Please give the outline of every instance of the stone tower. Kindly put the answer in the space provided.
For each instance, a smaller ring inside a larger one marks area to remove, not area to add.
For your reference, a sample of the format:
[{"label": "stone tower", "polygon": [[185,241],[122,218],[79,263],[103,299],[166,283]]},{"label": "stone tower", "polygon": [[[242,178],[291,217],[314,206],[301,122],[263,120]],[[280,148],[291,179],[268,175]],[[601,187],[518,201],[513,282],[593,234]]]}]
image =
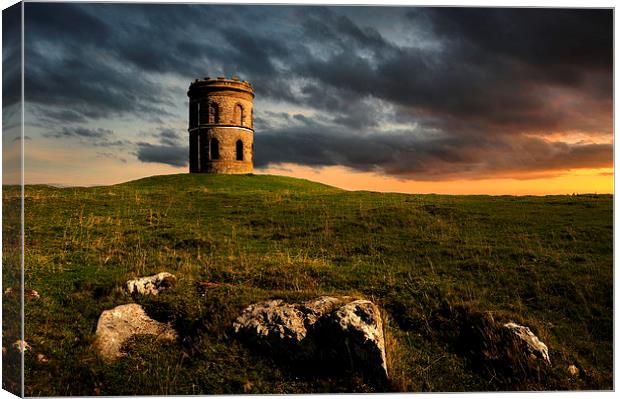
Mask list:
[{"label": "stone tower", "polygon": [[234,76],[231,80],[224,77],[199,79],[191,83],[188,91],[189,103],[189,143],[190,173],[206,173],[242,174],[253,172],[253,105],[254,91],[251,84]]}]

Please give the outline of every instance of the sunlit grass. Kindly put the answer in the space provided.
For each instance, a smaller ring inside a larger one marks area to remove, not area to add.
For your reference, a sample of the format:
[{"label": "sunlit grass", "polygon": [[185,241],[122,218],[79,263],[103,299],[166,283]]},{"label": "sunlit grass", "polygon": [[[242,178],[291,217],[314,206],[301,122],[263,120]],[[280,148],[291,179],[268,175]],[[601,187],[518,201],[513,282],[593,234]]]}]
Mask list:
[{"label": "sunlit grass", "polygon": [[[271,298],[298,300],[325,294],[359,296],[373,300],[383,309],[392,384],[380,389],[418,391],[478,391],[504,389],[612,389],[612,264],[612,196],[513,197],[413,195],[345,191],[302,180],[273,176],[223,176],[186,174],[153,177],[115,186],[60,189],[42,186],[26,187],[26,288],[36,289],[42,297],[26,302],[26,341],[34,348],[26,357],[26,395],[280,393],[370,391],[377,389],[349,376],[301,376],[248,350],[234,338],[229,326],[243,308],[254,301]],[[550,348],[553,367],[545,379],[496,381],[475,367],[455,339],[459,328],[479,313],[529,325]],[[146,337],[137,339],[128,347],[131,356],[106,366],[90,348],[100,311],[134,300],[141,302],[152,317],[173,322],[184,339],[178,344],[158,344]],[[125,280],[162,271],[176,274],[179,282],[172,290],[154,298],[127,298],[117,289]],[[570,379],[565,368],[574,363],[587,371],[581,379]],[[51,359],[49,364],[36,363],[37,352]]]}]

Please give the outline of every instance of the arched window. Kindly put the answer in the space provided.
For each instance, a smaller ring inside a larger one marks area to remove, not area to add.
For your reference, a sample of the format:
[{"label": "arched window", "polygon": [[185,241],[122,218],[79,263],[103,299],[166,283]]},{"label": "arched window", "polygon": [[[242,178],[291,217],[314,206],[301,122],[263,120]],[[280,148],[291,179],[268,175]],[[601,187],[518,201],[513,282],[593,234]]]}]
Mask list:
[{"label": "arched window", "polygon": [[219,123],[219,108],[217,103],[213,102],[209,104],[209,122],[210,124]]},{"label": "arched window", "polygon": [[245,125],[244,114],[244,110],[241,104],[236,104],[234,110],[234,122],[240,125],[243,126]]},{"label": "arched window", "polygon": [[237,140],[236,145],[236,160],[239,161],[243,161],[243,144],[242,140]]},{"label": "arched window", "polygon": [[220,155],[219,154],[219,143],[217,139],[213,137],[210,141],[210,147],[209,145],[210,155],[209,153],[211,161],[212,160],[218,160]]}]

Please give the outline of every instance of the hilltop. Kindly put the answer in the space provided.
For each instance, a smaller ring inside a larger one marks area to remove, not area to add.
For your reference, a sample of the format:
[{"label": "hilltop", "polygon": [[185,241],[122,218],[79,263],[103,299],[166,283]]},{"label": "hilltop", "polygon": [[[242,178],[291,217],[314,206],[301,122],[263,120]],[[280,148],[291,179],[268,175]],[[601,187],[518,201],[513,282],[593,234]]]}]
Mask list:
[{"label": "hilltop", "polygon": [[[226,175],[181,174],[151,177],[117,185],[87,188],[26,187],[25,267],[26,289],[36,289],[41,298],[26,301],[26,341],[34,348],[26,354],[26,395],[90,395],[350,392],[381,390],[408,391],[444,391],[613,389],[613,199],[611,195],[555,196],[536,197],[419,195],[347,191],[305,180],[267,175],[230,176]],[[303,300],[326,294],[359,296],[373,300],[383,311],[392,381],[388,387],[373,387],[352,376],[321,375],[320,370],[298,374],[244,347],[229,330],[233,321],[248,304],[265,299]],[[553,367],[542,375],[508,379],[493,378],[470,357],[466,342],[459,341],[459,331],[486,317],[528,325],[548,346]],[[184,338],[181,343],[156,343],[150,338],[136,339],[129,348],[131,355],[111,365],[104,364],[90,347],[100,312],[133,300],[142,304],[152,318],[172,322]],[[115,289],[130,278],[162,272],[172,272],[180,278],[175,287],[156,297],[129,298]],[[571,377],[565,369],[573,363],[583,371],[579,377]],[[35,354],[42,353],[51,361],[41,364]],[[17,194],[10,189],[5,189],[5,197]]]}]

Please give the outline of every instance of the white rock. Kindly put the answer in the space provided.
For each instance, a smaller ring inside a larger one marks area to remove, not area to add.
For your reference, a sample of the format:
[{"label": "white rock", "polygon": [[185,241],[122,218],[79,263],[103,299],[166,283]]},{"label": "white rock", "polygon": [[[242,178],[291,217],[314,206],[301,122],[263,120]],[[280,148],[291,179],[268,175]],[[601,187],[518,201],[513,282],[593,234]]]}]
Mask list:
[{"label": "white rock", "polygon": [[102,312],[97,324],[95,346],[105,360],[113,360],[124,355],[121,349],[124,343],[135,335],[140,334],[154,335],[161,340],[177,340],[177,332],[168,324],[159,322],[150,318],[139,304],[127,304],[118,306],[112,309]]},{"label": "white rock", "polygon": [[294,305],[283,303],[283,300],[273,300],[253,304],[246,308],[233,324],[234,332],[249,335],[253,335],[258,340],[290,340],[298,342],[305,338],[307,332],[304,322],[304,315]]},{"label": "white rock", "polygon": [[233,324],[234,331],[251,342],[268,351],[271,355],[292,360],[319,360],[330,362],[329,366],[342,363],[346,367],[353,365],[355,369],[369,371],[373,378],[380,376],[387,379],[387,369],[383,328],[379,308],[368,300],[354,300],[349,297],[336,298],[324,296],[316,299],[300,303],[285,303],[281,300],[272,300],[253,304],[247,307]]},{"label": "white rock", "polygon": [[127,281],[125,284],[125,290],[130,294],[153,295],[157,295],[160,291],[170,287],[176,282],[176,277],[168,272],[162,272],[152,276],[143,277]]},{"label": "white rock", "polygon": [[27,289],[29,290],[25,290],[25,297],[32,299],[40,298],[40,295],[37,291],[32,289]]},{"label": "white rock", "polygon": [[388,374],[385,350],[385,343],[382,322],[379,308],[373,302],[366,300],[356,300],[337,309],[333,314],[329,316],[330,320],[340,328],[341,335],[345,340],[345,344],[350,355],[366,369],[375,372],[379,372],[387,379]]},{"label": "white rock", "polygon": [[18,351],[23,353],[24,352],[32,349],[30,345],[24,340],[16,340],[13,344],[13,348],[17,349]]},{"label": "white rock", "polygon": [[306,325],[309,327],[315,323],[322,317],[333,311],[338,306],[353,299],[349,297],[338,298],[327,296],[323,296],[318,298],[304,302],[299,305],[300,310],[304,313],[305,321]]},{"label": "white rock", "polygon": [[504,324],[504,327],[510,330],[519,341],[524,349],[530,356],[541,359],[551,365],[547,346],[542,342],[532,332],[528,327],[519,325],[515,323],[511,322]]}]

